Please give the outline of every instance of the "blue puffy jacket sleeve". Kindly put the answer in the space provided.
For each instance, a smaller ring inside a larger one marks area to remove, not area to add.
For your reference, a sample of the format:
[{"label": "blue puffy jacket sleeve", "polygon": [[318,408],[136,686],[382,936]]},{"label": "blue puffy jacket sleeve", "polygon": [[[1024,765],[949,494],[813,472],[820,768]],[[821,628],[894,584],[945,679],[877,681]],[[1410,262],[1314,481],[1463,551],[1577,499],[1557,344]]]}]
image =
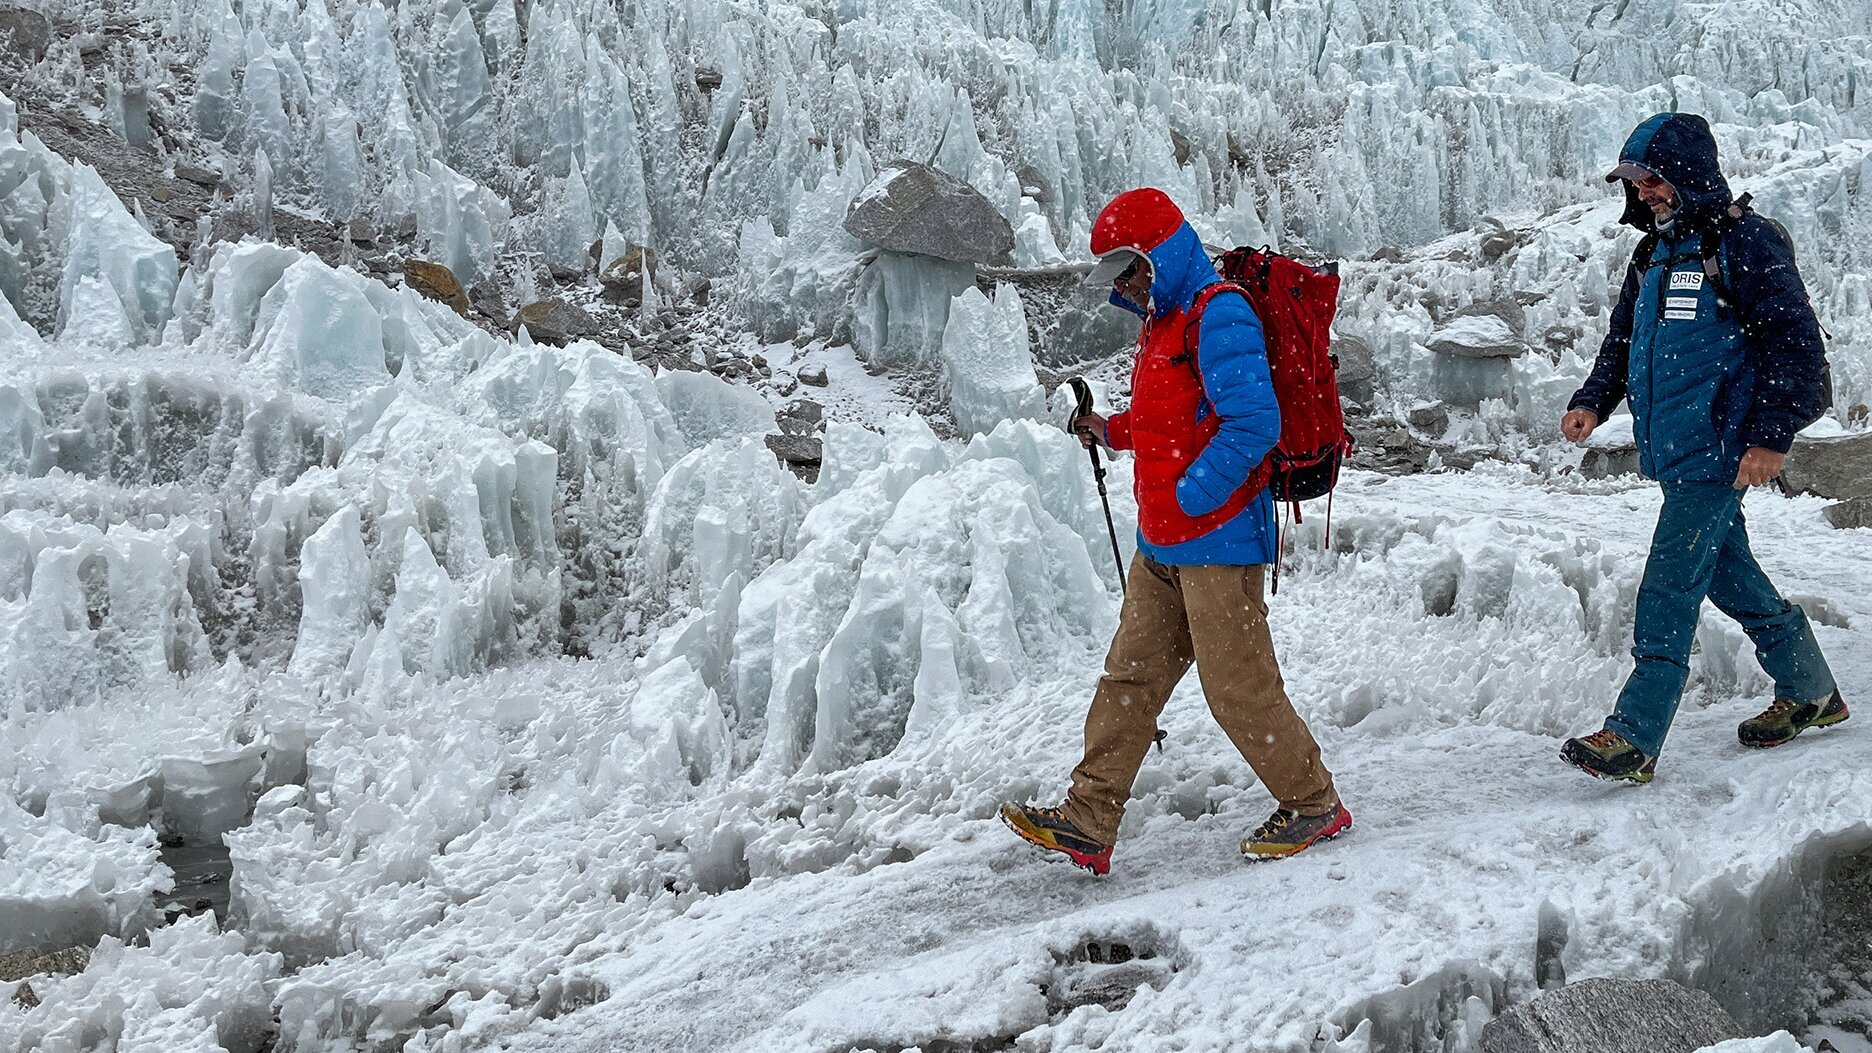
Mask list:
[{"label": "blue puffy jacket sleeve", "polygon": [[1211,298],[1202,313],[1198,338],[1197,362],[1205,395],[1220,420],[1220,429],[1176,486],[1177,501],[1185,515],[1202,516],[1222,506],[1245,482],[1280,438],[1280,412],[1271,380],[1261,324],[1243,295],[1224,293]]},{"label": "blue puffy jacket sleeve", "polygon": [[1792,248],[1771,221],[1750,214],[1723,240],[1724,278],[1755,359],[1757,376],[1751,408],[1743,423],[1742,442],[1786,454],[1796,433],[1821,414],[1825,407],[1825,350],[1820,327],[1795,264]]},{"label": "blue puffy jacket sleeve", "polygon": [[1635,263],[1628,265],[1617,303],[1612,313],[1608,330],[1588,378],[1568,403],[1568,409],[1586,408],[1594,412],[1600,422],[1605,422],[1627,394],[1629,359],[1635,305],[1642,282],[1642,276]]}]

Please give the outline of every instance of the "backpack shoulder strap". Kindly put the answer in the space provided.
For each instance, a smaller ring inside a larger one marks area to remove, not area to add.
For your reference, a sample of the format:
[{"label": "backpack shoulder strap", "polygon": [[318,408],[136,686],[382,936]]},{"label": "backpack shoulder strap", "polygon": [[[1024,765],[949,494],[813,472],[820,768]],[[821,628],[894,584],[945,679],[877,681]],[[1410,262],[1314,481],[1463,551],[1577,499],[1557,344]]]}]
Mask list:
[{"label": "backpack shoulder strap", "polygon": [[1247,291],[1227,280],[1208,285],[1198,292],[1189,311],[1183,337],[1184,347],[1182,354],[1173,357],[1172,361],[1186,363],[1199,372],[1196,359],[1200,335],[1202,316],[1209,302],[1221,293],[1232,292],[1240,295],[1247,301]]},{"label": "backpack shoulder strap", "polygon": [[[1745,193],[1736,199],[1726,211],[1702,234],[1701,245],[1702,268],[1708,282],[1713,286],[1720,306],[1726,308],[1733,304],[1733,295],[1724,278],[1722,262],[1722,244],[1727,235],[1738,226],[1743,218],[1751,212],[1752,194]],[[1774,226],[1785,236],[1785,230],[1776,222]]]},{"label": "backpack shoulder strap", "polygon": [[1659,236],[1655,231],[1644,234],[1635,248],[1630,264],[1631,267],[1639,271],[1641,276],[1651,267],[1651,258],[1654,254],[1659,240]]}]

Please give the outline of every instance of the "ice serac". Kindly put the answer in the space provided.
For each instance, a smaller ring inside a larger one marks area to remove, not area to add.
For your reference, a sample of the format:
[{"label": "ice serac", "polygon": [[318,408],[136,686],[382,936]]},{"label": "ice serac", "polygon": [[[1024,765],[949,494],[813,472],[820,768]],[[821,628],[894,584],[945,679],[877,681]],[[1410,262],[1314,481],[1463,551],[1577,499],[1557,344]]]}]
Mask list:
[{"label": "ice serac", "polygon": [[37,816],[24,809],[10,796],[0,797],[0,843],[7,849],[0,866],[0,953],[35,947],[89,946],[101,936],[134,937],[161,921],[152,898],[167,876],[159,862],[154,832],[147,827],[132,829],[56,814]]},{"label": "ice serac", "polygon": [[348,505],[326,520],[303,544],[298,574],[302,605],[298,634],[289,669],[302,676],[314,677],[343,669],[371,621],[369,607],[370,565],[362,537],[360,517],[355,507]]},{"label": "ice serac", "polygon": [[773,409],[760,394],[749,388],[732,384],[709,373],[677,370],[665,372],[656,378],[657,390],[688,442],[697,448],[719,438],[764,434],[776,429]]},{"label": "ice serac", "polygon": [[33,989],[40,1003],[10,1023],[21,1049],[71,1048],[82,1043],[85,1035],[112,1034],[119,1048],[208,1053],[260,1048],[272,1025],[269,986],[279,978],[282,957],[272,953],[246,953],[239,932],[219,932],[214,916],[204,914],[151,930],[146,946],[108,935],[93,948],[84,971],[72,977],[36,977]]},{"label": "ice serac", "polygon": [[[133,339],[140,342],[155,338],[166,319],[177,286],[178,264],[173,251],[138,224],[93,168],[82,164],[71,167],[70,186],[59,202],[59,214],[54,221],[67,231],[60,285],[59,329],[86,329],[95,322],[77,308],[81,306],[113,312],[126,324]],[[97,289],[101,296],[85,297],[86,288]]]},{"label": "ice serac", "polygon": [[271,382],[335,401],[346,401],[391,378],[385,363],[383,321],[364,290],[364,280],[350,272],[335,270],[308,256],[288,266],[260,300],[254,318],[254,332],[247,352],[250,370]]},{"label": "ice serac", "polygon": [[1022,301],[1014,286],[1003,283],[991,301],[976,288],[967,289],[952,302],[942,339],[942,362],[957,426],[966,435],[986,434],[1003,420],[1040,417],[1045,410],[1045,397],[1034,370]]},{"label": "ice serac", "polygon": [[950,262],[935,258],[883,253],[869,261],[857,283],[853,299],[851,324],[853,344],[869,364],[880,369],[933,363],[939,360],[951,302],[975,286],[975,267],[971,264]]}]

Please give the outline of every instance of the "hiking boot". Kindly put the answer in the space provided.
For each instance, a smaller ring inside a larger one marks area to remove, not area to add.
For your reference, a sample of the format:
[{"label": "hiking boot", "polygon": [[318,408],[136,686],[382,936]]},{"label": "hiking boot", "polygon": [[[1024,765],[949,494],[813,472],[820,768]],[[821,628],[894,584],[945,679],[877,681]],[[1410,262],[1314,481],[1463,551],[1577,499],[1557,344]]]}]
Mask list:
[{"label": "hiking boot", "polygon": [[1353,817],[1340,802],[1330,812],[1315,816],[1305,816],[1286,808],[1279,808],[1241,843],[1240,850],[1244,858],[1252,862],[1284,858],[1297,854],[1318,841],[1332,839],[1351,827]]},{"label": "hiking boot", "polygon": [[1745,747],[1770,748],[1790,741],[1809,728],[1825,727],[1844,722],[1850,714],[1838,690],[1823,702],[1797,702],[1778,698],[1762,713],[1741,723],[1738,727],[1738,738]]},{"label": "hiking boot", "polygon": [[1650,782],[1654,778],[1656,759],[1646,755],[1613,731],[1601,730],[1590,735],[1568,739],[1562,747],[1561,756],[1568,763],[1597,778],[1610,781],[1628,781],[1641,784]]},{"label": "hiking boot", "polygon": [[1109,872],[1113,846],[1100,843],[1085,834],[1065,817],[1061,809],[1004,803],[1000,809],[1000,815],[1005,824],[1019,837],[1041,848],[1063,853],[1074,863],[1101,877]]}]

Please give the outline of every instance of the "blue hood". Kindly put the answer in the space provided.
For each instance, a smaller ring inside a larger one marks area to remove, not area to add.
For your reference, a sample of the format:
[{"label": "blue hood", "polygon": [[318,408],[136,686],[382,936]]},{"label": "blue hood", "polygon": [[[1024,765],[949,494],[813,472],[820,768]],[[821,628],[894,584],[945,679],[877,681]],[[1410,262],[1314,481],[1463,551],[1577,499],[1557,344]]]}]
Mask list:
[{"label": "blue hood", "polygon": [[[1165,240],[1147,253],[1152,269],[1151,301],[1152,313],[1160,317],[1172,310],[1188,310],[1200,289],[1221,280],[1194,229],[1185,221]],[[1143,316],[1145,312],[1113,291],[1109,302]]]},{"label": "blue hood", "polygon": [[[1734,200],[1719,167],[1716,143],[1706,121],[1698,115],[1661,113],[1646,120],[1632,132],[1619,156],[1620,163],[1635,163],[1665,178],[1677,193],[1680,205],[1674,220],[1674,232],[1702,228],[1722,214]],[[1639,199],[1635,186],[1625,183],[1626,207],[1620,221],[1648,233],[1656,231],[1656,220],[1649,207]],[[1618,176],[1608,175],[1607,181],[1617,181]]]}]

